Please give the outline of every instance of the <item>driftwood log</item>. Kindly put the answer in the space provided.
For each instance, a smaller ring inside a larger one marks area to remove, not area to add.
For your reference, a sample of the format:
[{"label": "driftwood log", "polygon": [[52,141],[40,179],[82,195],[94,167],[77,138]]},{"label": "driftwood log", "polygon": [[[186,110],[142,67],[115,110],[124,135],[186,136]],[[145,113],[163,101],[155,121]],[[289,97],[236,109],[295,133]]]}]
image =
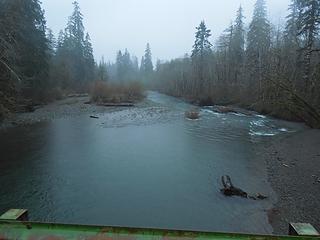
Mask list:
[{"label": "driftwood log", "polygon": [[98,106],[111,107],[133,107],[135,106],[134,103],[101,103],[99,104],[98,105]]},{"label": "driftwood log", "polygon": [[267,198],[267,197],[259,193],[254,196],[250,195],[246,192],[241,189],[234,186],[231,180],[230,176],[226,175],[224,177],[223,175],[221,179],[223,187],[221,190],[222,193],[226,196],[237,196],[250,199],[257,200],[262,200]]},{"label": "driftwood log", "polygon": [[197,111],[188,111],[186,112],[185,113],[185,117],[188,119],[192,120],[196,120],[200,118],[200,113]]},{"label": "driftwood log", "polygon": [[224,188],[222,189],[221,190],[222,193],[227,196],[238,196],[246,198],[248,197],[248,194],[244,191],[239,188],[234,187],[234,185],[232,183],[230,176],[226,175],[224,176],[222,176],[221,180]]}]

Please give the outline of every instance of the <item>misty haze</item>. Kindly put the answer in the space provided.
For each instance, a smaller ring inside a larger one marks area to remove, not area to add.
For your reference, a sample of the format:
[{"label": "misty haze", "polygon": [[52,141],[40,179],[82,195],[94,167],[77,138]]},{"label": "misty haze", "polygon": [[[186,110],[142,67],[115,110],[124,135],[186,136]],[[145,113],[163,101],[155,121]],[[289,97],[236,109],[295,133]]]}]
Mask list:
[{"label": "misty haze", "polygon": [[320,224],[320,0],[230,0],[220,1],[148,0],[92,1],[80,0],[0,0],[0,239],[232,239],[297,239],[312,239],[319,235]]}]

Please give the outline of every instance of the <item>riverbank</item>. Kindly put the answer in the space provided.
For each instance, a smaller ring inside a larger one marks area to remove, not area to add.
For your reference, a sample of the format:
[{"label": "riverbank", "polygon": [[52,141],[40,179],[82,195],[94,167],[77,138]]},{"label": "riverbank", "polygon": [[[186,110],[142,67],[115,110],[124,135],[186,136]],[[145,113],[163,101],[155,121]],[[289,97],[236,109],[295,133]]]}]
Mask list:
[{"label": "riverbank", "polygon": [[[32,112],[18,113],[14,113],[10,114],[7,118],[0,123],[0,129],[4,129],[17,126],[23,126],[30,125],[41,122],[50,121],[57,119],[75,117],[80,115],[97,116],[102,114],[114,112],[123,110],[125,107],[109,107],[93,104],[87,104],[91,101],[89,96],[72,96],[64,99],[56,101],[47,105],[41,106]],[[150,104],[147,100],[143,100],[140,102],[135,104],[136,107],[140,107],[147,106]]]},{"label": "riverbank", "polygon": [[302,123],[303,120],[294,115],[287,109],[283,107],[279,107],[275,109],[268,107],[263,104],[257,104],[242,103],[241,101],[229,100],[219,100],[215,99],[215,100],[211,97],[204,98],[200,98],[188,96],[177,95],[170,93],[159,91],[163,94],[169,95],[183,100],[191,104],[195,105],[199,107],[213,107],[217,112],[222,113],[226,113],[230,112],[244,114],[246,115],[259,114],[275,118],[280,120],[284,120],[286,121]]},{"label": "riverbank", "polygon": [[320,207],[319,209],[320,199],[320,130],[314,130],[310,129],[272,142],[270,146],[266,148],[264,156],[268,166],[268,174],[269,180],[274,190],[278,196],[278,200],[273,209],[269,210],[269,220],[274,229],[275,234],[288,234],[288,223],[293,222],[304,222],[313,224],[320,232]]}]

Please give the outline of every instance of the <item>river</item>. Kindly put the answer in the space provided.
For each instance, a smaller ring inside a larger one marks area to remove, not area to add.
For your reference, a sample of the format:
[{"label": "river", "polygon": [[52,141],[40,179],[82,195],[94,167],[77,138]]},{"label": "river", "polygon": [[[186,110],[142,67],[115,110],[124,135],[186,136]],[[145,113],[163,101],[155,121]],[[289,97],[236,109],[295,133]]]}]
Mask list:
[{"label": "river", "polygon": [[[272,228],[268,222],[267,211],[275,201],[276,197],[268,182],[266,163],[260,157],[261,149],[275,139],[289,135],[301,129],[300,125],[258,115],[248,116],[240,114],[218,114],[207,108],[201,109],[201,120],[193,121],[184,118],[185,111],[194,107],[178,99],[150,91],[146,100],[153,104],[147,107],[138,107],[99,115],[99,119],[92,119],[86,114],[79,116],[38,123],[30,126],[7,129],[0,132],[0,210],[3,212],[10,208],[29,208],[31,220],[36,221],[122,226],[217,231],[264,233],[272,233]],[[270,196],[266,201],[254,201],[235,197],[227,198],[220,193],[221,184],[220,179],[225,173],[232,177],[234,184],[251,193],[260,193]]]}]

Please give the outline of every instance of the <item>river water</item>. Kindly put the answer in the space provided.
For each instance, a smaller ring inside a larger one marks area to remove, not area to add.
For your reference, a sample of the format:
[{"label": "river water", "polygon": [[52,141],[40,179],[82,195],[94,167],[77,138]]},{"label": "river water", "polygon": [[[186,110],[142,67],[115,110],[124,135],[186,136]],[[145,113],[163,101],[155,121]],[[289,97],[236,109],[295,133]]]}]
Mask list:
[{"label": "river water", "polygon": [[[178,99],[150,91],[148,97],[149,105],[101,115],[99,119],[92,119],[87,115],[54,120],[25,127],[12,128],[0,132],[0,210],[3,212],[10,208],[29,208],[31,220],[36,221],[122,226],[214,231],[248,232],[255,233],[272,233],[272,229],[268,221],[267,212],[276,198],[267,180],[266,163],[260,158],[262,149],[275,139],[289,135],[301,129],[300,125],[277,120],[258,115],[248,116],[237,114],[218,114],[207,108],[201,109],[201,120],[193,121],[184,118],[184,112],[193,107]],[[221,187],[220,178],[226,174],[230,175],[235,185],[251,193],[262,193],[269,196],[269,200],[257,201],[238,198],[226,198],[218,191]]]}]

